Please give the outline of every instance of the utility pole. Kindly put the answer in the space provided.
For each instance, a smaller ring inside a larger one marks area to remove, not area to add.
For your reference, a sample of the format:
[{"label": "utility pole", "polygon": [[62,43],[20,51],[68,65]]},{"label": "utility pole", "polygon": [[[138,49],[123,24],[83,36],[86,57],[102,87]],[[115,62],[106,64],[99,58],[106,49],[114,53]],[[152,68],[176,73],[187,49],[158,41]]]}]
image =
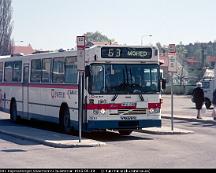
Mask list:
[{"label": "utility pole", "polygon": [[143,46],[143,37],[147,36],[152,37],[152,35],[150,33],[149,35],[145,34],[141,36],[141,46]]},{"label": "utility pole", "polygon": [[77,67],[79,74],[79,82],[78,99],[78,111],[79,129],[79,141],[81,144],[82,129],[83,111],[84,105],[83,107],[84,99],[84,88],[85,82],[84,78],[85,66],[85,36],[77,36]]},{"label": "utility pole", "polygon": [[205,54],[205,47],[203,43],[201,43],[201,73],[200,80],[202,78],[205,72],[205,71],[206,67],[205,69],[206,65]]}]

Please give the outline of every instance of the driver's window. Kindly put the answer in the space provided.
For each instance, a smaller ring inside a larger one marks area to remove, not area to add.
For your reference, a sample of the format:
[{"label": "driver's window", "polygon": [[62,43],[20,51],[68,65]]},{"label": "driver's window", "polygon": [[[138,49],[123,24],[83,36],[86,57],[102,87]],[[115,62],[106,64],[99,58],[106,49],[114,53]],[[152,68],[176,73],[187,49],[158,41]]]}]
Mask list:
[{"label": "driver's window", "polygon": [[156,91],[158,87],[158,70],[156,69],[151,69],[151,74],[152,78],[151,85],[151,89],[154,91]]},{"label": "driver's window", "polygon": [[97,93],[101,93],[104,89],[104,67],[100,65],[94,65],[96,66],[92,66],[91,69],[91,76],[92,92]]},{"label": "driver's window", "polygon": [[151,80],[150,73],[150,69],[144,69],[144,73],[145,85],[146,86],[150,87],[151,83],[150,78]]}]

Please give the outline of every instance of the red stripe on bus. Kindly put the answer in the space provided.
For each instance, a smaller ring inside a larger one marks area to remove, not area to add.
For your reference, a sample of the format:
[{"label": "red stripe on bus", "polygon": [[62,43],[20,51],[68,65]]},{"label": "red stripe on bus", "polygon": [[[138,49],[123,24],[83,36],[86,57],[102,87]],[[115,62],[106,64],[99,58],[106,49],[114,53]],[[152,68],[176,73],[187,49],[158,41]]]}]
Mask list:
[{"label": "red stripe on bus", "polygon": [[124,106],[121,104],[87,104],[86,108],[87,110],[102,109],[107,109],[105,110],[110,109],[114,110],[121,109],[136,109],[136,106]]},{"label": "red stripe on bus", "polygon": [[53,88],[68,89],[78,89],[78,85],[70,85],[56,84],[29,84],[29,87],[42,88]]},{"label": "red stripe on bus", "polygon": [[161,108],[161,103],[148,103],[148,108],[151,109],[152,108],[153,109],[157,108]]},{"label": "red stripe on bus", "polygon": [[21,87],[23,85],[20,83],[0,83],[0,86],[12,86],[19,87],[17,86]]},{"label": "red stripe on bus", "polygon": [[0,83],[0,86],[8,86],[19,87],[26,86],[38,88],[52,88],[67,89],[78,89],[78,85],[72,85],[56,84],[28,84],[12,83]]}]

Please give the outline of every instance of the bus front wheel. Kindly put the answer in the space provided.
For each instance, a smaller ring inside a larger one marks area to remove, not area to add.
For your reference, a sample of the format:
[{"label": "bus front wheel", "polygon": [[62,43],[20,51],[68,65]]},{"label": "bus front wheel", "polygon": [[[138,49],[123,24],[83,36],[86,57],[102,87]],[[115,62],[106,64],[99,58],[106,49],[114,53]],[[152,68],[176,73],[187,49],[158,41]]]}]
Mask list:
[{"label": "bus front wheel", "polygon": [[61,106],[60,113],[60,126],[61,130],[67,133],[71,132],[70,131],[70,115],[69,110],[67,106],[63,106],[62,108]]},{"label": "bus front wheel", "polygon": [[130,130],[120,130],[118,131],[120,135],[129,135],[134,131]]}]

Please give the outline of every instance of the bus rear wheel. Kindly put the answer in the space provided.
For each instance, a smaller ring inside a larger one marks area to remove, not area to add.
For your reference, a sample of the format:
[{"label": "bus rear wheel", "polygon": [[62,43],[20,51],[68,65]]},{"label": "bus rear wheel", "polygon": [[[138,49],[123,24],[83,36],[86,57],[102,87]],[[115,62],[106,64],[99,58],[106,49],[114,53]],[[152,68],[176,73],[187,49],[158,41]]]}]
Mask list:
[{"label": "bus rear wheel", "polygon": [[68,133],[69,133],[71,129],[70,126],[70,115],[69,110],[68,108],[64,106],[64,108],[63,106],[60,110],[60,127],[63,132]]},{"label": "bus rear wheel", "polygon": [[17,122],[18,119],[17,114],[17,106],[15,101],[13,100],[12,100],[10,108],[10,119],[13,121]]},{"label": "bus rear wheel", "polygon": [[132,130],[120,130],[118,131],[120,135],[129,135],[134,131]]}]

